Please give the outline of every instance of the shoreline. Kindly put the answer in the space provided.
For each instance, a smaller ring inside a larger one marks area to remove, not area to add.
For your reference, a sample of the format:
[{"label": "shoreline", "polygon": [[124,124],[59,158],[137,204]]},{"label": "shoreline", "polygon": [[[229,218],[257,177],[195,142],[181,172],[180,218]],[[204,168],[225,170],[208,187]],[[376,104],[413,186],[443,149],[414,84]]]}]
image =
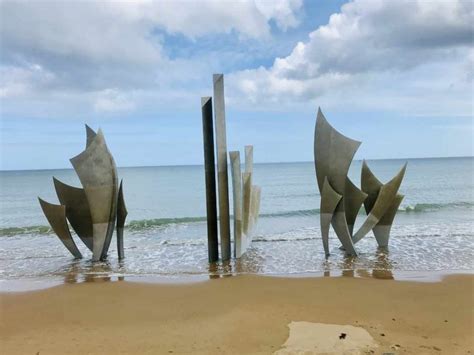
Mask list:
[{"label": "shoreline", "polygon": [[42,290],[63,285],[72,284],[112,282],[125,282],[163,286],[170,285],[189,285],[204,282],[221,278],[230,278],[242,276],[252,276],[268,278],[285,279],[298,279],[337,278],[374,279],[410,282],[431,283],[441,282],[445,278],[450,276],[469,275],[474,275],[474,270],[438,270],[428,271],[410,270],[406,271],[367,269],[343,270],[285,274],[276,273],[258,274],[253,273],[233,272],[217,274],[183,274],[177,275],[173,274],[165,275],[119,275],[115,274],[107,275],[76,275],[72,279],[69,274],[67,278],[60,277],[11,279],[0,280],[0,297],[2,294],[28,292]]},{"label": "shoreline", "polygon": [[251,275],[241,275],[194,283],[164,284],[129,282],[87,282],[62,285],[46,289],[27,292],[0,293],[1,307],[0,330],[2,347],[7,354],[40,353],[54,354],[163,353],[187,353],[214,354],[230,353],[271,354],[281,349],[287,340],[291,322],[305,322],[336,325],[342,327],[350,326],[365,330],[373,339],[376,345],[375,353],[414,354],[465,354],[472,350],[474,274],[445,276],[440,282],[419,282],[346,277],[274,277]]}]

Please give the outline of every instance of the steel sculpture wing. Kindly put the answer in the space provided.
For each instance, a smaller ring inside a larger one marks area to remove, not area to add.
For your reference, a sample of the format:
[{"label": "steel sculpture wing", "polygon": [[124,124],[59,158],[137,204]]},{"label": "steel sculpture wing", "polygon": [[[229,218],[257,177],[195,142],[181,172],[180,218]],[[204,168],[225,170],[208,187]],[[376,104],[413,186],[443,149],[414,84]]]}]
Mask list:
[{"label": "steel sculpture wing", "polygon": [[54,186],[60,203],[66,207],[66,216],[70,223],[73,229],[89,250],[93,250],[93,234],[92,221],[88,201],[84,189],[75,187],[68,185],[53,177]]},{"label": "steel sculpture wing", "polygon": [[323,245],[325,252],[326,257],[330,255],[329,250],[329,231],[334,212],[337,206],[342,198],[342,195],[338,194],[330,185],[327,178],[325,178],[321,194],[320,217],[321,230]]},{"label": "steel sculpture wing", "polygon": [[346,217],[350,234],[352,235],[354,227],[355,221],[363,203],[367,197],[367,194],[354,185],[351,180],[347,176],[346,180],[346,184],[344,192],[344,201]]},{"label": "steel sculpture wing", "polygon": [[38,197],[39,202],[44,213],[53,230],[57,235],[61,241],[64,245],[70,252],[75,258],[82,258],[82,255],[78,249],[70,233],[66,218],[66,206],[62,205],[57,205],[49,203],[45,201]]},{"label": "steel sculpture wing", "polygon": [[[332,218],[331,223],[343,247],[348,254],[353,255],[357,255],[352,240],[346,217],[346,206],[344,193],[346,189],[347,174],[354,155],[361,143],[361,142],[346,137],[333,128],[327,121],[320,109],[318,109],[315,131],[314,153],[315,161],[315,167],[318,185],[321,192],[323,191],[324,180],[327,178],[328,183],[335,192],[343,197],[335,209]],[[323,200],[323,195],[320,200]]]},{"label": "steel sculpture wing", "polygon": [[[388,242],[393,221],[400,205],[404,197],[403,195],[397,193],[392,202],[378,223],[372,229],[376,238],[377,242],[380,247],[384,247],[388,246]],[[370,214],[375,204],[381,188],[383,185],[375,176],[368,166],[365,160],[363,162],[361,174],[361,184],[362,190],[366,192],[368,196],[364,202],[364,206],[367,214]]]},{"label": "steel sculpture wing", "polygon": [[388,182],[388,183],[381,186],[376,199],[365,221],[356,233],[354,234],[353,239],[354,243],[356,243],[378,224],[387,211],[394,206],[394,202],[405,173],[407,164],[405,164],[393,179]]},{"label": "steel sculpture wing", "polygon": [[377,242],[380,247],[387,247],[390,235],[391,228],[396,214],[401,203],[405,195],[397,194],[388,208],[385,213],[377,224],[373,228],[373,232]]},{"label": "steel sculpture wing", "polygon": [[102,131],[100,129],[84,151],[70,160],[79,177],[84,189],[89,204],[93,230],[93,260],[98,261],[106,256],[115,225],[117,197],[117,174],[114,160],[107,147]]},{"label": "steel sculpture wing", "polygon": [[95,137],[96,136],[96,132],[86,124],[85,126],[86,128],[86,148],[90,145],[92,141]]}]

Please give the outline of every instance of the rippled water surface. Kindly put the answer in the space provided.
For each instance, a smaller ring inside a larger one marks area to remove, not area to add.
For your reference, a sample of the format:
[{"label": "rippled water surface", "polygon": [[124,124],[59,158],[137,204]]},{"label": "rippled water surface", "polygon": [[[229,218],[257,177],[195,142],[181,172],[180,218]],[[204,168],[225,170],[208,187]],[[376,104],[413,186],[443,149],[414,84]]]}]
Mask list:
[{"label": "rippled water surface", "polygon": [[[340,251],[337,238],[331,233],[331,256],[325,260],[320,236],[318,208],[320,202],[315,180],[313,163],[259,164],[255,166],[255,182],[262,187],[261,217],[250,250],[239,260],[224,264],[208,265],[207,256],[203,168],[199,166],[174,167],[126,168],[118,170],[124,180],[129,216],[125,239],[126,260],[118,260],[113,242],[107,262],[95,263],[88,261],[90,253],[76,237],[76,242],[85,256],[83,260],[73,260],[56,237],[50,231],[36,199],[37,194],[53,203],[57,203],[51,179],[53,175],[67,183],[79,185],[73,170],[0,172],[1,221],[0,226],[0,280],[56,280],[70,282],[102,278],[144,277],[155,276],[177,278],[190,275],[211,276],[241,273],[282,274],[371,272],[372,276],[391,277],[392,273],[407,271],[473,271],[474,218],[474,203],[473,158],[453,158],[449,159],[414,159],[409,161],[406,177],[400,191],[406,195],[395,221],[388,251],[377,249],[374,237],[370,234],[356,245],[361,256],[349,259]],[[369,165],[382,181],[388,181],[404,163],[400,160],[369,161]],[[356,161],[351,168],[350,177],[358,185],[361,163]],[[361,212],[358,219],[359,225],[365,214]]]}]

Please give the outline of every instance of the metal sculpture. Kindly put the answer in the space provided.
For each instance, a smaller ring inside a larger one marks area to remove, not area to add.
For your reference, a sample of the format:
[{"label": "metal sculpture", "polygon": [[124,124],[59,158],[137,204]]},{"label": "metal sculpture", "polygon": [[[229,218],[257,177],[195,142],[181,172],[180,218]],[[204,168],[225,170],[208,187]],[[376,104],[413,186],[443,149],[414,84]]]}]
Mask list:
[{"label": "metal sculpture", "polygon": [[71,253],[75,258],[82,258],[82,255],[78,249],[70,233],[66,218],[66,206],[62,205],[57,205],[49,203],[45,201],[40,198],[38,198],[42,209],[45,215],[53,230],[58,236],[61,241],[64,245]]},{"label": "metal sculpture", "polygon": [[[56,233],[75,257],[81,257],[80,253],[72,248],[70,242],[65,243],[70,232],[66,220],[69,220],[72,227],[79,237],[92,252],[94,261],[106,259],[116,222],[117,224],[119,258],[123,258],[123,229],[127,212],[123,198],[122,183],[119,192],[118,185],[117,172],[114,160],[107,147],[102,131],[95,132],[86,124],[87,141],[85,150],[70,160],[84,188],[79,188],[67,185],[53,177],[54,184],[61,208],[51,208],[56,205],[48,204],[40,199],[40,203],[47,218]],[[64,209],[64,223],[61,222],[61,229],[57,226]]]},{"label": "metal sculpture", "polygon": [[213,74],[214,103],[215,126],[217,149],[218,188],[219,204],[219,219],[221,242],[221,256],[222,260],[228,260],[231,256],[229,211],[228,180],[227,146],[226,139],[225,101],[224,92],[224,78],[223,74]]},{"label": "metal sculpture", "polygon": [[[210,97],[201,97],[201,105],[203,128],[203,135],[204,157],[206,189],[207,229],[208,243],[208,254],[209,262],[214,262],[218,260],[218,243],[216,183],[214,155],[214,145],[212,104],[214,100],[215,135],[216,146],[219,207],[219,223],[221,258],[224,261],[231,259],[231,250],[228,177],[225,110],[224,81],[223,74],[213,74],[213,81],[214,99]],[[257,221],[260,207],[260,199],[261,191],[260,187],[252,185],[253,155],[253,146],[245,146],[245,172],[241,172],[239,152],[230,152],[231,167],[232,171],[234,215],[234,257],[238,258],[244,253],[251,241],[251,233]]]},{"label": "metal sculpture", "polygon": [[62,205],[66,206],[66,216],[70,223],[72,228],[87,247],[91,252],[93,248],[93,234],[92,221],[87,198],[85,194],[84,189],[75,187],[68,185],[53,177],[54,186],[59,200]]},{"label": "metal sculpture", "polygon": [[389,198],[385,197],[384,200],[389,202],[385,203],[383,214],[374,210],[374,208],[379,196],[382,192],[382,187],[386,195],[387,188],[383,187],[390,184],[395,184],[399,185],[406,169],[406,164],[393,180],[385,185],[384,185],[378,180],[369,168],[365,160],[364,160],[362,165],[361,180],[361,189],[366,192],[368,196],[364,203],[365,210],[367,214],[375,213],[379,216],[378,221],[372,229],[377,242],[380,247],[387,247],[391,228],[393,221],[404,196],[395,192],[395,196],[393,196],[393,190],[398,189],[397,185],[393,187],[391,192]]},{"label": "metal sculpture", "polygon": [[[232,186],[233,188],[233,220],[234,224],[233,228],[234,238],[234,257],[237,257],[237,254],[241,255],[242,245],[243,214],[242,203],[242,177],[241,168],[240,153],[238,150],[229,152],[231,163]],[[239,253],[236,253],[238,249]]]},{"label": "metal sculpture", "polygon": [[243,255],[249,246],[252,240],[252,232],[258,220],[261,190],[259,186],[252,185],[253,161],[253,146],[245,146],[245,171],[241,174],[240,151],[233,151],[229,153],[231,162],[233,194],[234,226],[234,257],[239,258]]},{"label": "metal sculpture", "polygon": [[[403,197],[397,193],[402,181],[406,168],[406,163],[401,170],[391,181],[384,185],[377,180],[364,162],[362,170],[362,190],[353,184],[347,176],[350,165],[361,142],[349,138],[341,134],[330,125],[319,108],[318,111],[315,130],[314,149],[315,167],[318,187],[321,195],[320,216],[321,231],[323,244],[326,256],[329,256],[329,231],[331,224],[347,255],[357,255],[354,245],[372,229],[380,246],[387,246],[391,226],[397,209]],[[357,232],[354,234],[354,225],[360,209],[363,203],[368,216]]]},{"label": "metal sculpture", "polygon": [[124,259],[124,245],[123,238],[125,221],[128,213],[125,203],[123,192],[123,180],[121,180],[119,188],[118,196],[117,211],[117,221],[116,225],[117,241],[117,250],[119,259]]},{"label": "metal sculpture", "polygon": [[378,224],[382,217],[386,214],[388,210],[394,203],[406,169],[406,163],[397,175],[391,180],[386,184],[381,186],[374,204],[370,210],[367,218],[362,225],[359,230],[355,233],[353,237],[354,243],[357,242]]},{"label": "metal sculpture", "polygon": [[215,175],[214,139],[213,130],[212,101],[212,97],[201,97],[201,105],[203,129],[203,136],[204,158],[205,172],[206,194],[207,227],[208,245],[208,259],[210,263],[217,261],[219,257],[218,252],[218,237],[217,214],[216,180]]},{"label": "metal sculpture", "polygon": [[85,150],[75,157],[70,160],[83,186],[88,201],[91,214],[93,229],[93,260],[96,261],[105,258],[110,244],[110,240],[115,226],[117,195],[117,174],[114,160],[107,148],[102,131],[100,129]]}]

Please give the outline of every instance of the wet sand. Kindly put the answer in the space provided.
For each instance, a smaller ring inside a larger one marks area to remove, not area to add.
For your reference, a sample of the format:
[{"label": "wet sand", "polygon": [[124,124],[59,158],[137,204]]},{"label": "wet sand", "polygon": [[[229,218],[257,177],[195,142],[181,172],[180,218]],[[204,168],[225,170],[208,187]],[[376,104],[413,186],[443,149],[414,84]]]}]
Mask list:
[{"label": "wet sand", "polygon": [[[144,284],[132,282],[91,282],[63,285],[42,290],[17,293],[1,293],[0,333],[2,354],[167,354],[172,353],[227,354],[270,354],[282,349],[289,336],[289,325],[293,322],[307,322],[349,326],[343,329],[359,327],[368,332],[377,346],[372,351],[376,354],[466,354],[473,351],[474,275],[455,275],[446,277],[440,282],[425,283],[401,281],[343,277],[299,278],[284,278],[240,275],[190,284]],[[353,340],[350,333],[337,341]],[[320,329],[315,326],[306,330]]]}]

